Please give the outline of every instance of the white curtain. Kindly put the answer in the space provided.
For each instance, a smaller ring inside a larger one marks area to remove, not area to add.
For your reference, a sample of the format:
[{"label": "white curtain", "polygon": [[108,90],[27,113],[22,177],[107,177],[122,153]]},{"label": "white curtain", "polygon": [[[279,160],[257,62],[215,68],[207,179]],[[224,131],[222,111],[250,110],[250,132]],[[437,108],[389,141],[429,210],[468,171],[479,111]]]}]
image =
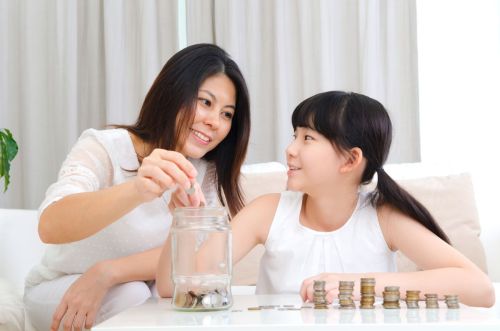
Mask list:
[{"label": "white curtain", "polygon": [[[337,89],[361,92],[376,98],[385,104],[392,116],[396,131],[390,161],[414,161],[419,159],[417,96],[415,12],[415,0],[277,0],[273,1],[263,0],[142,0],[136,1],[106,0],[0,0],[0,127],[10,128],[20,145],[20,152],[12,166],[12,182],[6,194],[0,193],[0,208],[37,208],[47,188],[56,178],[57,172],[65,156],[83,130],[90,127],[101,128],[108,124],[130,123],[135,119],[146,92],[164,62],[179,49],[179,35],[185,18],[187,43],[214,42],[227,50],[241,67],[247,79],[251,96],[253,125],[247,163],[277,160],[284,161],[284,150],[292,138],[290,118],[295,105],[305,98],[321,91]],[[185,9],[186,17],[177,15]]]},{"label": "white curtain", "polygon": [[153,80],[165,62],[178,48],[178,1],[63,0],[0,0],[0,128],[11,128],[21,150],[12,165],[11,184],[6,194],[0,193],[0,207],[19,208],[37,208],[43,198],[46,189],[56,178],[60,165],[82,131],[89,127],[102,128],[108,124],[127,124],[133,122],[137,116],[144,97]]},{"label": "white curtain", "polygon": [[284,161],[284,151],[292,137],[291,114],[298,103],[311,95],[328,90],[347,90],[366,94],[379,100],[389,109],[394,125],[394,136],[392,150],[389,158],[390,162],[419,161],[418,91],[417,67],[416,12],[414,0],[393,0],[389,1],[369,0],[240,0],[187,0],[187,43],[214,42],[227,50],[241,67],[248,82],[251,96],[253,126],[247,163],[274,160]]}]

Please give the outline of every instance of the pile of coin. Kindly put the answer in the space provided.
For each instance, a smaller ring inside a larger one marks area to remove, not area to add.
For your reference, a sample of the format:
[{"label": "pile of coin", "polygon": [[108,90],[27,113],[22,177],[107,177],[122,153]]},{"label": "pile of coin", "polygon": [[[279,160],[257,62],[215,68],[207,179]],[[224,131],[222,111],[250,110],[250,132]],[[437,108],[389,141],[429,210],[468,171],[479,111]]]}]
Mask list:
[{"label": "pile of coin", "polygon": [[228,308],[229,306],[230,299],[226,290],[224,289],[213,289],[215,290],[205,291],[201,293],[196,293],[193,291],[189,291],[185,292],[181,291],[176,291],[173,300],[175,306],[179,308],[185,309],[198,310],[208,310]]},{"label": "pile of coin", "polygon": [[339,281],[339,294],[338,294],[340,309],[354,309],[356,308],[353,300],[353,295],[354,281]]},{"label": "pile of coin", "polygon": [[375,297],[375,278],[361,278],[360,293],[361,293],[360,306],[361,309],[374,309]]},{"label": "pile of coin", "polygon": [[458,295],[445,295],[445,300],[446,304],[449,309],[456,309],[460,308],[459,305]]},{"label": "pile of coin", "polygon": [[317,309],[328,309],[327,304],[325,286],[325,281],[323,281],[315,280],[313,286],[313,298],[314,308]]},{"label": "pile of coin", "polygon": [[407,290],[406,293],[406,300],[405,298],[406,304],[408,309],[418,309],[419,307],[418,300],[419,302],[420,291],[416,290]]},{"label": "pile of coin", "polygon": [[426,308],[431,309],[435,309],[439,308],[438,299],[438,295],[436,294],[425,294]]},{"label": "pile of coin", "polygon": [[383,295],[383,307],[387,309],[397,309],[401,308],[399,303],[400,297],[399,286],[387,286],[384,288]]}]

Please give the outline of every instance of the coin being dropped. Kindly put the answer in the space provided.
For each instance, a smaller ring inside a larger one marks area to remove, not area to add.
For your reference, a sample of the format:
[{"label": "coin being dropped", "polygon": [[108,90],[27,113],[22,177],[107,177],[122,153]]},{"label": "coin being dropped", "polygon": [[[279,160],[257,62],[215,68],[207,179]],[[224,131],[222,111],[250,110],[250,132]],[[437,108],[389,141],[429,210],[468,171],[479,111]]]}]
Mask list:
[{"label": "coin being dropped", "polygon": [[202,304],[204,308],[213,308],[220,307],[222,304],[222,297],[220,294],[216,293],[209,293],[205,295],[202,300]]},{"label": "coin being dropped", "polygon": [[190,188],[189,188],[185,190],[186,194],[190,196],[190,195],[194,194],[196,190],[194,184],[194,182],[191,182],[191,184]]}]

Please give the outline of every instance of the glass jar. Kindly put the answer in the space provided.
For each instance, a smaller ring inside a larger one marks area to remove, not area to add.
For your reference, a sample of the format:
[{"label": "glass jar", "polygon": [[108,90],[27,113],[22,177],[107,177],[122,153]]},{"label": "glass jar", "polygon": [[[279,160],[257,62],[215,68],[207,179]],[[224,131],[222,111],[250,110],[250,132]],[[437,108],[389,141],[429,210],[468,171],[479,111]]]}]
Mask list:
[{"label": "glass jar", "polygon": [[231,307],[232,303],[231,285],[232,267],[232,243],[231,230],[225,208],[204,207],[198,208],[186,207],[176,209],[174,213],[171,233],[172,237],[172,278],[174,285],[173,304],[176,309],[191,311],[221,310]]}]

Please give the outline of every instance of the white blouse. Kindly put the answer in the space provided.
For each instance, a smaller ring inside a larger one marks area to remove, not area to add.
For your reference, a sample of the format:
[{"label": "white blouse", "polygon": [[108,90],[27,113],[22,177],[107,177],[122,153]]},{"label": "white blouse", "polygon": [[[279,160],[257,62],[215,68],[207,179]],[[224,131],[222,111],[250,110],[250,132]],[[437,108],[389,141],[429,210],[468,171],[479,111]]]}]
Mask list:
[{"label": "white blouse", "polygon": [[322,232],[316,231],[302,225],[299,218],[302,204],[303,194],[299,192],[286,191],[281,193],[280,200],[265,245],[265,252],[260,263],[260,269],[256,289],[257,294],[298,293],[302,283],[305,279],[325,272],[340,273],[396,272],[396,253],[390,250],[386,242],[380,227],[376,210],[370,202],[368,193],[359,193],[357,205],[349,220],[339,229],[329,232]]},{"label": "white blouse", "polygon": [[[127,256],[161,246],[167,238],[172,219],[168,206],[171,192],[166,192],[163,196],[137,207],[113,223],[91,236],[76,242],[64,244],[49,244],[40,264],[34,267],[27,277],[26,286],[31,286],[69,274],[81,274],[99,261]],[[130,135],[125,129],[96,130],[91,128],[82,134],[62,165],[57,181],[48,188],[45,199],[39,209],[39,216],[48,205],[71,194],[96,191],[123,183],[135,177],[139,164]],[[214,182],[215,167],[206,161],[199,159],[190,159],[198,172],[197,181],[200,183],[208,205],[219,205]]]}]

